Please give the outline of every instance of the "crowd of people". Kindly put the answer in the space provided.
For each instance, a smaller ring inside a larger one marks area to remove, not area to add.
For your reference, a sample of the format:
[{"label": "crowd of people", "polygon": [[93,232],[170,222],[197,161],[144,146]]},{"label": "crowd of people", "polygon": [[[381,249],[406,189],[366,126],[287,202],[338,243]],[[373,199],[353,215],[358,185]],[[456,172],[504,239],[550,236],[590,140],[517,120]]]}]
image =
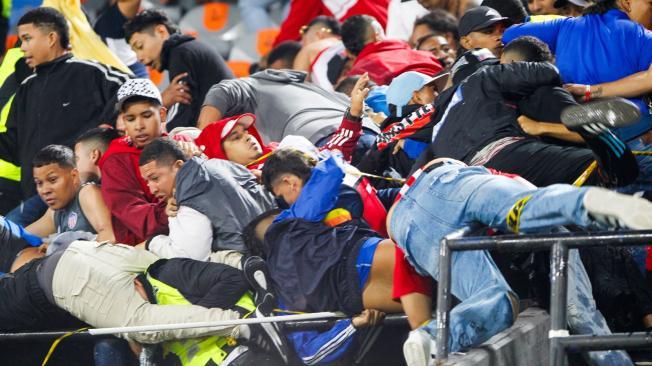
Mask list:
[{"label": "crowd of people", "polygon": [[[162,10],[139,10],[139,0],[118,0],[99,17],[94,29],[126,68],[76,57],[69,22],[61,11],[45,6],[29,10],[18,22],[19,45],[7,52],[0,68],[0,159],[19,167],[19,174],[0,179],[0,330],[13,333],[77,329],[141,326],[258,318],[260,322],[212,327],[125,332],[94,340],[92,357],[63,349],[65,364],[128,365],[327,365],[372,364],[373,352],[389,364],[430,365],[434,358],[437,323],[433,315],[433,290],[439,277],[440,240],[459,229],[475,236],[608,230],[652,230],[652,3],[648,0],[506,0],[312,1],[292,1],[276,45],[247,77],[235,78],[222,56],[193,36],[183,34]],[[449,350],[463,353],[513,325],[525,302],[549,307],[549,252],[503,254],[468,250],[453,253]],[[600,247],[569,252],[568,327],[572,333],[601,335],[652,329],[652,258],[644,247]],[[338,311],[346,316],[315,330],[288,329],[282,322],[265,322],[278,315]],[[586,352],[578,362],[599,365],[629,365],[646,354],[609,350]],[[380,335],[400,342],[368,351],[386,314],[406,313],[409,329]],[[2,352],[6,364],[38,364],[46,354]],[[147,68],[168,72],[170,84],[162,92],[148,77]]]}]

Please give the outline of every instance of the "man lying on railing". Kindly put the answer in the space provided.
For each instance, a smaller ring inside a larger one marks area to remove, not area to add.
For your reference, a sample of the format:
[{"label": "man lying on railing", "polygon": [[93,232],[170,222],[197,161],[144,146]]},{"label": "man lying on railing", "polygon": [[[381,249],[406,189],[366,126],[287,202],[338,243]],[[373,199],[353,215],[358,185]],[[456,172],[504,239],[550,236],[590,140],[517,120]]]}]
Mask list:
[{"label": "man lying on railing", "polygon": [[[239,271],[228,266],[185,259],[161,260],[152,253],[126,246],[80,240],[63,243],[56,252],[46,257],[42,253],[24,252],[15,261],[16,272],[0,276],[0,331],[13,331],[66,329],[79,324],[78,319],[94,327],[107,327],[168,324],[238,319],[256,308],[246,291],[247,287]],[[227,342],[228,338],[237,339],[269,352],[274,357],[286,357],[283,346],[273,342],[280,337],[257,325],[242,325],[206,328],[169,330],[122,334],[121,337],[134,342],[149,344],[200,337],[216,337],[213,343],[201,340],[169,343],[167,349],[189,362],[194,357],[220,358],[218,364],[228,358],[228,353],[236,350],[239,343]],[[200,349],[200,353],[194,355],[187,350],[193,347]],[[237,354],[247,350],[240,347]]]},{"label": "man lying on railing", "polygon": [[[522,179],[479,167],[469,167],[459,161],[448,159],[436,159],[415,173],[402,190],[402,194],[388,214],[388,228],[391,238],[405,251],[408,260],[420,274],[439,278],[439,244],[445,235],[462,228],[488,226],[506,232],[522,233],[545,232],[564,225],[575,225],[591,228],[611,228],[652,229],[652,203],[640,198],[619,194],[600,188],[579,188],[568,185],[554,185],[544,188],[536,188]],[[517,314],[517,298],[486,251],[465,251],[453,253],[452,278],[452,294],[462,302],[450,312],[450,332],[449,349],[454,352],[478,345],[497,333],[511,326]],[[569,293],[569,322],[577,333],[610,334],[603,317],[595,307],[589,283],[578,256],[569,260],[570,278],[576,278],[576,286]],[[411,333],[404,347],[404,352],[409,365],[427,365],[437,331],[435,320]],[[601,364],[632,364],[626,354],[620,351],[590,352],[593,363]]]},{"label": "man lying on railing", "polygon": [[395,313],[404,310],[410,314],[410,323],[415,328],[431,317],[431,309],[429,281],[415,281],[410,288],[404,283],[402,289],[394,289],[395,261],[404,259],[396,256],[395,245],[370,228],[362,218],[359,210],[342,198],[340,187],[345,175],[341,156],[334,154],[317,163],[305,153],[292,149],[279,149],[269,157],[263,169],[262,179],[267,188],[289,205],[289,209],[265,213],[248,225],[244,232],[245,240],[252,254],[261,256],[267,260],[271,287],[278,295],[280,308],[291,311],[341,311],[354,318],[339,321],[326,332],[293,332],[287,335],[303,363],[309,365],[325,364],[335,361],[341,361],[353,353],[364,328],[377,322],[381,313]]}]

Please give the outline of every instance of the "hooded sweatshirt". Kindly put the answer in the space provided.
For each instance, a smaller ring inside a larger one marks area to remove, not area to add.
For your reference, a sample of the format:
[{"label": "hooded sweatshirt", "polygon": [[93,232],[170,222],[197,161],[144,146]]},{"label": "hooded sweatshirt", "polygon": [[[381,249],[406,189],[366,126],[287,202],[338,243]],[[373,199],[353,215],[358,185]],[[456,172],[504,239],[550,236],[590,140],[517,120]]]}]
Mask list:
[{"label": "hooded sweatshirt", "polygon": [[[346,95],[339,93],[331,93],[311,83],[304,83],[306,73],[297,71],[268,69],[254,74],[249,77],[223,81],[212,87],[206,96],[204,104],[217,108],[223,115],[231,117],[245,113],[255,114],[257,129],[264,142],[280,141],[287,135],[297,135],[305,137],[314,144],[336,131],[350,102]],[[364,119],[363,126],[373,131],[378,131],[377,127]]]},{"label": "hooded sweatshirt", "polygon": [[275,207],[274,197],[257,183],[256,177],[243,166],[226,160],[216,159],[208,160],[196,157],[187,161],[179,170],[176,177],[176,198],[180,208],[177,217],[170,219],[170,236],[158,235],[147,244],[149,250],[163,257],[188,257],[199,260],[207,260],[211,253],[220,250],[230,250],[245,251],[242,235],[242,229],[255,218],[264,212]]},{"label": "hooded sweatshirt", "polygon": [[111,213],[113,230],[117,241],[124,244],[135,245],[154,235],[168,232],[168,221],[165,211],[166,202],[160,201],[152,195],[146,183],[140,174],[138,161],[142,150],[135,147],[127,136],[112,141],[105,153],[98,163],[102,173],[102,195]]},{"label": "hooded sweatshirt", "polygon": [[181,80],[189,87],[192,100],[190,105],[178,103],[171,107],[168,113],[167,131],[177,127],[192,127],[196,126],[202,103],[209,89],[214,85],[225,79],[232,79],[234,76],[224,60],[215,50],[190,36],[179,34],[173,34],[164,42],[161,54],[161,70],[168,70],[170,80],[182,73],[186,72],[189,74]]},{"label": "hooded sweatshirt", "polygon": [[370,79],[379,85],[389,85],[394,77],[408,71],[415,71],[423,73],[430,76],[434,76],[443,70],[441,63],[430,52],[424,51],[413,50],[406,42],[397,40],[384,40],[377,42],[371,43],[365,46],[356,58],[352,68],[348,73],[348,76],[361,75],[368,71]]}]

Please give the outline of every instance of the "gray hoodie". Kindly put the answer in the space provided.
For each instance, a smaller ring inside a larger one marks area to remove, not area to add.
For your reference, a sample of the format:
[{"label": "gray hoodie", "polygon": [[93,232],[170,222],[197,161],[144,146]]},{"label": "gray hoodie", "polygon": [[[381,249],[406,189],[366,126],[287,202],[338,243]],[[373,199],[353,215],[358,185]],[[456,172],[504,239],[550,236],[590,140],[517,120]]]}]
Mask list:
[{"label": "gray hoodie", "polygon": [[[204,104],[217,108],[226,117],[246,113],[256,114],[256,128],[263,138],[265,143],[278,142],[288,135],[297,135],[305,137],[314,144],[323,138],[335,132],[342,121],[343,115],[350,102],[346,95],[339,93],[331,93],[311,83],[305,83],[306,73],[300,71],[268,69],[240,79],[225,80],[213,86],[206,95]],[[364,126],[373,130],[378,130],[366,121]]]},{"label": "gray hoodie", "polygon": [[243,228],[256,217],[266,211],[276,207],[273,196],[257,183],[256,177],[245,167],[227,160],[215,159],[208,160],[196,157],[187,161],[181,168],[177,174],[176,181],[176,197],[179,207],[186,206],[198,211],[209,218],[211,222],[213,233],[212,251],[229,250],[245,251],[244,243],[241,236]]}]

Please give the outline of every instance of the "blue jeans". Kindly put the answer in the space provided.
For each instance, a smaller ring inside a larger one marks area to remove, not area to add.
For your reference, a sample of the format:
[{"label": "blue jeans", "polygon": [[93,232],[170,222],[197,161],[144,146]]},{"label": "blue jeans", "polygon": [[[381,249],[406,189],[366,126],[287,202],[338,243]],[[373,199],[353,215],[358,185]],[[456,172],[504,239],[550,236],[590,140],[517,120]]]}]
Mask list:
[{"label": "blue jeans", "polygon": [[9,212],[6,216],[7,219],[21,226],[25,227],[31,224],[43,216],[48,207],[41,199],[38,195],[35,195],[25,200],[18,206]]},{"label": "blue jeans", "polygon": [[[519,200],[531,196],[520,211],[519,232],[528,233],[547,231],[564,225],[599,226],[589,218],[581,202],[588,188],[578,188],[567,185],[554,185],[539,189],[508,177],[493,175],[484,168],[449,164],[438,168],[418,178],[395,207],[390,224],[390,231],[398,246],[403,249],[409,262],[421,273],[438,279],[439,242],[445,235],[464,227],[487,226],[506,231],[511,231],[507,221],[508,214]],[[454,352],[480,344],[511,325],[514,319],[507,295],[513,292],[489,255],[486,251],[453,252],[451,292],[462,302],[450,312],[450,350]],[[595,307],[590,282],[577,253],[574,249],[569,256],[568,319],[572,330],[578,333],[603,335],[611,333],[603,317]],[[590,352],[591,360],[602,365],[627,365],[631,363],[626,353],[617,351]],[[432,335],[436,337],[436,325],[434,320],[423,327]]]},{"label": "blue jeans", "polygon": [[125,340],[117,338],[107,338],[105,339],[101,339],[95,342],[94,351],[94,360],[95,366],[127,366],[136,365],[137,363],[136,359],[128,344]]}]

